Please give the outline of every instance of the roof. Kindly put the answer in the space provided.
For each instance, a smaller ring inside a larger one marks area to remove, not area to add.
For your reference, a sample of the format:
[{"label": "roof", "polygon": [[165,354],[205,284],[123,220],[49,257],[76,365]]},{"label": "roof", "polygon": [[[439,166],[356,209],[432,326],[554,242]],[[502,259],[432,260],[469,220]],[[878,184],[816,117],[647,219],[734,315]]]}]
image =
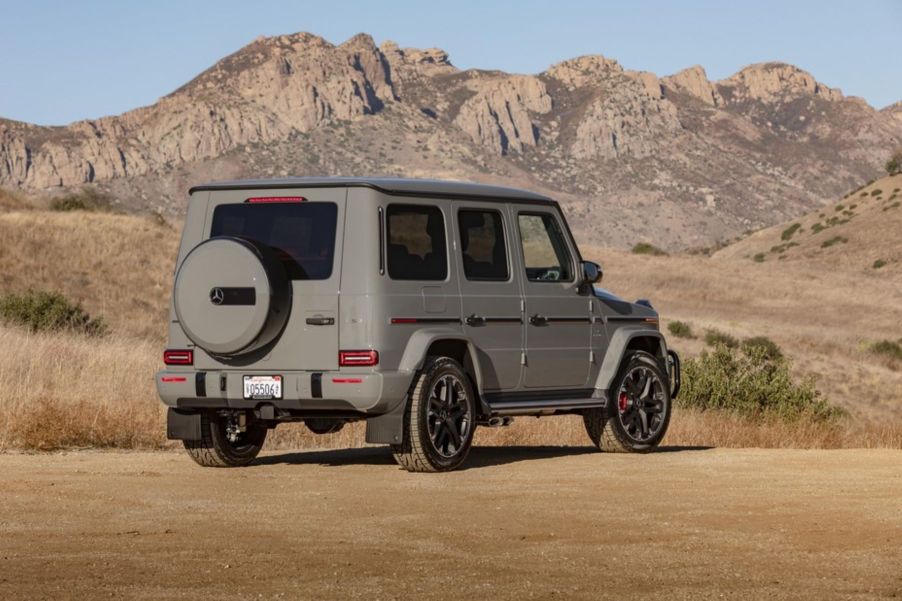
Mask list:
[{"label": "roof", "polygon": [[453,181],[422,179],[367,177],[295,177],[293,178],[220,181],[201,184],[190,188],[189,194],[199,191],[247,189],[272,189],[334,187],[368,187],[393,195],[478,198],[488,200],[522,200],[536,202],[555,203],[552,199],[543,195],[519,189],[492,185]]}]

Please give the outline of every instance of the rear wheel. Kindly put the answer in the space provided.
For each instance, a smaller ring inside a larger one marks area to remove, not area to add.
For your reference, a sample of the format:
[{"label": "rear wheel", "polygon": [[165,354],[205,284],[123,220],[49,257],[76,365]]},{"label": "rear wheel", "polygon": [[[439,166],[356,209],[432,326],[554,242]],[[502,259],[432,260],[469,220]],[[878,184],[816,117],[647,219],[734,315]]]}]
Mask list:
[{"label": "rear wheel", "polygon": [[606,418],[600,410],[587,411],[583,416],[587,433],[594,444],[604,451],[613,452],[648,452],[658,445],[663,438],[668,427],[671,413],[671,402],[669,382],[659,363],[653,355],[645,352],[636,352],[628,356],[611,389],[612,405]]},{"label": "rear wheel", "polygon": [[265,441],[267,430],[262,424],[249,424],[243,432],[235,432],[230,437],[227,419],[211,413],[206,412],[201,415],[201,428],[202,438],[198,440],[183,440],[184,447],[191,458],[200,465],[206,467],[235,467],[248,465],[258,455]]},{"label": "rear wheel", "polygon": [[415,381],[405,413],[403,444],[391,446],[396,462],[411,472],[436,472],[453,470],[462,464],[469,452],[475,428],[475,403],[473,390],[469,379],[458,362],[448,357],[430,357]]}]

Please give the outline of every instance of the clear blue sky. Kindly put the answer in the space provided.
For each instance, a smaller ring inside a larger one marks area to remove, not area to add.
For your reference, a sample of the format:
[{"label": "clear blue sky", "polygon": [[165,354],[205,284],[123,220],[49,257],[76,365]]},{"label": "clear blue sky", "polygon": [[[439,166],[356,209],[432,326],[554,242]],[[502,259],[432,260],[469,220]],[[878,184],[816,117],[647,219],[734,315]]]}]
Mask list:
[{"label": "clear blue sky", "polygon": [[390,38],[403,46],[444,48],[458,67],[493,68],[535,74],[554,62],[579,55],[597,53],[619,60],[626,68],[649,70],[662,76],[694,64],[702,64],[712,79],[726,77],[746,64],[771,60],[790,62],[812,72],[820,81],[866,99],[878,108],[902,99],[902,0],[798,0],[741,2],[704,0],[631,2],[457,0],[453,2],[337,1],[294,2],[210,0],[102,1],[0,0],[0,116],[44,124],[59,124],[121,112],[154,102],[221,58],[262,35],[310,31],[338,43],[359,32],[368,32],[379,42]]}]

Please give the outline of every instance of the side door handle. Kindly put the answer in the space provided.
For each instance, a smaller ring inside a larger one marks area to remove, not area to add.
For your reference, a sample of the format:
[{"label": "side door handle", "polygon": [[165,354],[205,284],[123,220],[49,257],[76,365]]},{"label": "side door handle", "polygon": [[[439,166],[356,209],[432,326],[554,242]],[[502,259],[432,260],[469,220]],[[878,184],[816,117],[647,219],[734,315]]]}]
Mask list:
[{"label": "side door handle", "polygon": [[334,325],[335,319],[332,317],[315,316],[306,318],[306,325],[325,326]]},{"label": "side door handle", "polygon": [[466,318],[466,324],[470,326],[479,326],[484,325],[486,321],[485,317],[473,314]]},{"label": "side door handle", "polygon": [[546,325],[548,321],[547,317],[539,314],[535,314],[529,318],[529,324],[536,326],[541,326]]}]

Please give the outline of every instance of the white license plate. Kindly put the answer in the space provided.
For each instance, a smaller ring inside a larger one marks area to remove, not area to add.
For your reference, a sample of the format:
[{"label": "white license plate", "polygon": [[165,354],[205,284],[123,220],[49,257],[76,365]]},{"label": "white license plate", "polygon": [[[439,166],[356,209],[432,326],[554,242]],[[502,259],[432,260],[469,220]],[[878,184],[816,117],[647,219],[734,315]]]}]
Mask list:
[{"label": "white license plate", "polygon": [[278,399],[282,399],[282,384],[283,380],[281,376],[244,376],[243,381],[243,395],[245,399],[263,400]]}]

